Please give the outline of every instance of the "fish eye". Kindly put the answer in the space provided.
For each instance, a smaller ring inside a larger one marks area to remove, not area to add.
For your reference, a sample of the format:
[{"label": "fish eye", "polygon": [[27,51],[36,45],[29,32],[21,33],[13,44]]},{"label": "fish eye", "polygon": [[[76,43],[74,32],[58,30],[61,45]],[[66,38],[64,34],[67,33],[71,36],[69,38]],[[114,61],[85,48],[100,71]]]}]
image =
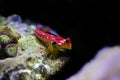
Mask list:
[{"label": "fish eye", "polygon": [[56,45],[56,42],[54,41],[53,40],[52,45]]}]

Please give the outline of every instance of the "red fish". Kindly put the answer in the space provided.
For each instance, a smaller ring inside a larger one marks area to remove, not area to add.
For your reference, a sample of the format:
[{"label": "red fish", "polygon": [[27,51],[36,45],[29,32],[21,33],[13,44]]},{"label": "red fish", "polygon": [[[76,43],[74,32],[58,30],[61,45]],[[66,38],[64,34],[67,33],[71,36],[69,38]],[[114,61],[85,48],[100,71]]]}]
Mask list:
[{"label": "red fish", "polygon": [[[37,37],[45,43],[49,44],[49,46],[50,44],[49,49],[53,49],[53,45],[54,46],[58,49],[60,50],[61,49],[69,49],[70,51],[71,47],[72,49],[71,42],[70,38],[66,38],[66,39],[58,35],[52,34],[49,30],[48,32],[49,28],[48,27],[48,31],[47,28],[44,27],[41,28],[37,27],[36,28],[34,32]],[[43,29],[45,28],[45,30]]]}]

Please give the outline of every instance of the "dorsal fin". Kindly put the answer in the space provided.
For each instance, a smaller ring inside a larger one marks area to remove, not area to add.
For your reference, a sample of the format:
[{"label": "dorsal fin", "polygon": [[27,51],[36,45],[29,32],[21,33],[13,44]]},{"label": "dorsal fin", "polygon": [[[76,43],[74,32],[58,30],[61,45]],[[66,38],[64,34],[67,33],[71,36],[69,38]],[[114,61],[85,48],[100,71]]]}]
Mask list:
[{"label": "dorsal fin", "polygon": [[49,27],[45,26],[44,25],[40,26],[36,24],[36,27],[45,32],[46,32],[50,33],[51,29]]},{"label": "dorsal fin", "polygon": [[39,24],[37,25],[36,23],[36,27],[41,30],[49,34],[56,35],[58,35],[56,31],[51,29],[50,27],[42,25],[39,26]]},{"label": "dorsal fin", "polygon": [[50,31],[52,30],[48,27],[44,26],[40,27],[39,29],[45,32],[52,33]]}]

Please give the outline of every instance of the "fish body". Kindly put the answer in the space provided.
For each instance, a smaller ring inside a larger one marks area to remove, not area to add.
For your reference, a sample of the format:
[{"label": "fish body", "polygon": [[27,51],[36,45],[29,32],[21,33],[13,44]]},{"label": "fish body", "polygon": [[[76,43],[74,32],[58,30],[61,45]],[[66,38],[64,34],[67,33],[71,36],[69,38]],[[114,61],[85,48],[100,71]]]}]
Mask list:
[{"label": "fish body", "polygon": [[58,35],[53,34],[47,31],[47,32],[43,30],[43,28],[36,27],[35,31],[34,32],[37,37],[44,42],[51,45],[55,46],[59,49],[69,49],[69,51],[72,47],[71,46],[71,42],[70,38],[66,38],[66,39]]}]

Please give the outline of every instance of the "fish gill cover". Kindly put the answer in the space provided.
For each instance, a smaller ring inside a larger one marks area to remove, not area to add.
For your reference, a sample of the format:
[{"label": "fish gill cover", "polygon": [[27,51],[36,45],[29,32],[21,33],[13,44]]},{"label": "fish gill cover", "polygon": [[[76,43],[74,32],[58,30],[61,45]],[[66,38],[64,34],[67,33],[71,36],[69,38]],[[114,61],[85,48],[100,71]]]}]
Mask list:
[{"label": "fish gill cover", "polygon": [[42,25],[42,24],[30,22],[28,19],[26,22],[21,19],[21,17],[15,14],[7,17],[0,16],[0,80],[44,80],[49,79],[49,77],[53,75],[61,69],[69,59],[69,56],[66,56],[63,51],[61,54],[61,51],[67,50],[65,49],[71,50],[72,46],[70,38],[64,38],[57,34],[56,31],[51,29],[50,27]]}]

